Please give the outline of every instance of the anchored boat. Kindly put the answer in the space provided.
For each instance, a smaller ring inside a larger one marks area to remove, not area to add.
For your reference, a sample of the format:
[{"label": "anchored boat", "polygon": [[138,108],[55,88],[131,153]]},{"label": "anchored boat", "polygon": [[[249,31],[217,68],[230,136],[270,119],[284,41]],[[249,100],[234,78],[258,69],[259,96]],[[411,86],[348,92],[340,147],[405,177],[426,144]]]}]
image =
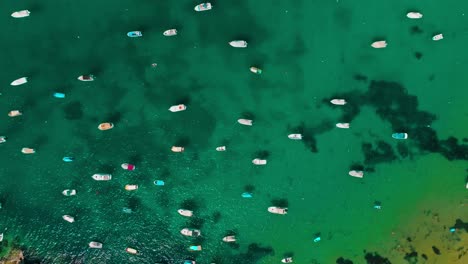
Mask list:
[{"label": "anchored boat", "polygon": [[181,230],[180,233],[185,236],[197,237],[201,235],[201,231],[196,229],[193,229],[185,228]]},{"label": "anchored boat", "polygon": [[28,10],[20,10],[22,11],[17,11],[11,14],[12,17],[15,18],[19,18],[28,17],[30,15],[30,11]]},{"label": "anchored boat", "polygon": [[268,212],[269,212],[273,214],[278,214],[283,215],[287,214],[288,210],[288,208],[274,207],[270,207],[268,208]]},{"label": "anchored boat", "polygon": [[336,127],[346,129],[350,128],[350,124],[348,123],[338,123],[337,122]]},{"label": "anchored boat", "polygon": [[252,159],[252,163],[255,165],[265,165],[267,164],[267,160],[257,158],[253,160]]},{"label": "anchored boat", "polygon": [[387,42],[384,40],[380,41],[377,41],[372,43],[371,45],[372,47],[377,49],[381,48],[385,48],[387,46]]},{"label": "anchored boat", "polygon": [[110,174],[95,174],[91,177],[95,180],[98,181],[108,181],[112,179],[112,175]]},{"label": "anchored boat", "polygon": [[114,126],[114,124],[109,122],[105,122],[107,123],[101,123],[98,127],[98,129],[102,131],[107,130],[109,130],[113,128]]},{"label": "anchored boat", "polygon": [[256,67],[252,67],[254,66],[250,67],[250,70],[251,72],[259,75],[262,74],[262,70]]},{"label": "anchored boat", "polygon": [[296,140],[301,140],[302,138],[302,134],[289,134],[288,137],[289,139]]},{"label": "anchored boat", "polygon": [[63,215],[62,218],[66,221],[70,223],[72,223],[76,220],[73,219],[75,218],[69,215]]},{"label": "anchored boat", "polygon": [[246,48],[247,46],[247,42],[243,40],[236,40],[229,42],[229,45],[236,48]]},{"label": "anchored boat", "polygon": [[178,112],[186,110],[187,107],[183,104],[178,104],[180,105],[174,105],[169,108],[169,111],[174,112]]},{"label": "anchored boat", "polygon": [[89,82],[90,81],[94,81],[94,76],[92,75],[82,75],[77,78],[77,79],[81,81]]},{"label": "anchored boat", "polygon": [[220,146],[216,148],[216,151],[221,152],[222,151],[226,151],[226,146]]},{"label": "anchored boat", "polygon": [[236,240],[235,236],[231,235],[233,236],[225,236],[222,240],[225,242],[229,243],[236,242]]},{"label": "anchored boat", "polygon": [[362,178],[363,178],[364,174],[363,171],[351,170],[350,172],[349,170],[349,175],[353,177]]},{"label": "anchored boat", "polygon": [[423,15],[421,13],[417,12],[409,12],[408,14],[407,12],[407,17],[411,19],[419,19],[423,17]]},{"label": "anchored boat", "polygon": [[202,3],[196,6],[195,6],[194,10],[198,12],[211,10],[212,8],[212,7],[211,3],[207,2],[208,3]]},{"label": "anchored boat", "polygon": [[293,261],[292,257],[287,257],[289,258],[284,258],[280,261],[283,263],[292,263]]},{"label": "anchored boat", "polygon": [[248,119],[238,119],[238,123],[243,124],[241,125],[251,126],[253,125],[253,121]]},{"label": "anchored boat", "polygon": [[432,40],[437,41],[444,39],[443,38],[443,34],[438,34],[434,36],[433,36]]},{"label": "anchored boat", "polygon": [[18,86],[24,84],[28,82],[27,79],[27,77],[22,77],[18,79],[17,79],[12,82],[11,83],[12,86]]},{"label": "anchored boat", "polygon": [[63,191],[62,190],[62,194],[65,196],[72,196],[76,195],[76,190],[72,189],[67,189]]},{"label": "anchored boat", "polygon": [[136,190],[138,189],[138,185],[126,185],[125,188],[125,190],[130,191]]},{"label": "anchored boat", "polygon": [[135,170],[136,166],[135,168],[135,165],[127,163],[123,163],[122,165],[121,163],[121,167],[125,170],[127,170],[131,171]]},{"label": "anchored boat", "polygon": [[392,138],[397,139],[406,139],[408,138],[408,134],[406,133],[393,133],[392,136]]},{"label": "anchored boat", "polygon": [[177,35],[177,30],[175,29],[170,29],[163,32],[164,37],[165,36],[173,36]]},{"label": "anchored boat", "polygon": [[101,249],[103,245],[104,244],[97,242],[93,241],[89,243],[89,248]]},{"label": "anchored boat", "polygon": [[125,251],[128,253],[133,254],[138,254],[138,251],[135,249],[128,247],[127,247]]},{"label": "anchored boat", "polygon": [[35,153],[35,149],[31,148],[30,148],[24,147],[26,148],[22,148],[22,150],[21,150],[23,154],[33,154]]},{"label": "anchored boat", "polygon": [[127,35],[129,37],[134,37],[132,38],[137,37],[141,37],[142,35],[143,34],[139,31],[130,31],[132,32],[128,32]]},{"label": "anchored boat", "polygon": [[183,209],[179,209],[178,212],[181,215],[187,217],[192,217],[193,215],[193,211]]},{"label": "anchored boat", "polygon": [[345,99],[332,99],[330,102],[335,105],[345,105],[347,103]]}]

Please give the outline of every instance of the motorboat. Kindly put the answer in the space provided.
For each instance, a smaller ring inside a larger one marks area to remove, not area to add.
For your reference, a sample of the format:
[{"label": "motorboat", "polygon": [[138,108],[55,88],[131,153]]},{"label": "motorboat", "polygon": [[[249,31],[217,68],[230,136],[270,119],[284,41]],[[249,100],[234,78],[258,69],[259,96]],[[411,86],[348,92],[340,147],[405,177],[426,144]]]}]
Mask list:
[{"label": "motorboat", "polygon": [[0,242],[2,242],[4,238],[4,234],[2,233],[0,233]]},{"label": "motorboat", "polygon": [[251,126],[253,125],[253,121],[248,119],[238,119],[238,123],[243,124],[241,125]]},{"label": "motorboat", "polygon": [[191,260],[184,260],[184,264],[196,264],[196,262]]},{"label": "motorboat", "polygon": [[211,10],[212,8],[212,7],[211,3],[207,2],[208,3],[202,3],[196,6],[195,6],[194,10],[198,12]]},{"label": "motorboat", "polygon": [[75,218],[69,215],[63,215],[62,218],[66,221],[70,223],[72,223],[76,220],[73,219]]},{"label": "motorboat", "polygon": [[65,196],[72,196],[76,195],[76,190],[72,189],[67,189],[63,191],[62,190],[62,194]]},{"label": "motorboat", "polygon": [[176,29],[170,29],[163,32],[164,37],[165,36],[174,36],[178,34],[176,33],[178,33]]},{"label": "motorboat", "polygon": [[132,32],[128,32],[127,35],[129,37],[134,37],[132,38],[137,37],[141,37],[142,35],[143,34],[139,31],[130,31]]},{"label": "motorboat", "polygon": [[189,250],[192,251],[201,251],[202,249],[201,245],[193,245],[189,247]]},{"label": "motorboat", "polygon": [[22,77],[18,79],[17,79],[12,82],[11,81],[11,86],[18,86],[24,84],[28,82],[27,79],[27,77]]},{"label": "motorboat", "polygon": [[128,214],[133,212],[131,208],[124,207],[123,209],[122,207],[122,212],[127,213]]},{"label": "motorboat", "polygon": [[112,175],[110,174],[95,174],[91,177],[95,180],[98,181],[108,181],[112,179]]},{"label": "motorboat", "polygon": [[468,183],[466,183],[466,189],[468,189]]},{"label": "motorboat", "polygon": [[287,214],[288,210],[288,208],[276,207],[272,206],[274,207],[268,207],[268,212],[272,213],[273,214],[278,214],[283,215]]},{"label": "motorboat", "polygon": [[347,103],[345,99],[332,99],[330,102],[335,105],[345,105]]},{"label": "motorboat", "polygon": [[336,127],[346,129],[350,128],[350,124],[348,123],[338,123],[337,122]]},{"label": "motorboat", "polygon": [[259,75],[262,74],[262,70],[256,67],[252,67],[254,66],[250,67],[250,70],[251,72]]},{"label": "motorboat", "polygon": [[289,134],[288,137],[289,139],[296,140],[301,140],[302,138],[302,134]]},{"label": "motorboat", "polygon": [[178,212],[181,215],[187,217],[192,217],[193,215],[193,211],[183,209],[179,209]]},{"label": "motorboat", "polygon": [[376,41],[371,44],[372,47],[377,49],[379,48],[383,48],[387,47],[387,42],[384,40],[380,41]]},{"label": "motorboat", "polygon": [[57,92],[52,95],[56,98],[65,98],[65,95],[66,94]]},{"label": "motorboat", "polygon": [[252,198],[253,196],[253,194],[248,192],[245,192],[240,195],[244,198]]},{"label": "motorboat", "polygon": [[408,134],[406,133],[393,133],[392,136],[392,138],[397,139],[406,139],[408,138]]},{"label": "motorboat", "polygon": [[236,240],[235,236],[231,235],[233,236],[226,236],[222,239],[223,241],[228,243],[232,242],[236,242]]},{"label": "motorboat", "polygon": [[284,258],[280,261],[283,263],[292,263],[293,261],[292,257],[286,257],[288,258]]},{"label": "motorboat", "polygon": [[73,162],[74,160],[74,158],[72,157],[64,157],[61,159],[65,162]]},{"label": "motorboat", "polygon": [[437,41],[444,39],[443,38],[443,34],[436,34],[438,35],[434,35],[432,39],[432,40]]},{"label": "motorboat", "polygon": [[171,149],[172,152],[184,152],[184,147],[174,146],[172,146]]},{"label": "motorboat", "polygon": [[30,15],[30,11],[28,10],[20,10],[22,11],[17,11],[11,14],[12,17],[15,18],[19,18],[28,17]]},{"label": "motorboat", "polygon": [[92,241],[89,243],[89,248],[100,249],[102,248],[103,244],[98,242]]},{"label": "motorboat", "polygon": [[125,170],[127,170],[131,171],[135,170],[136,166],[135,168],[135,165],[127,163],[123,163],[122,165],[121,163],[121,167]]},{"label": "motorboat", "polygon": [[113,128],[114,126],[114,124],[110,122],[107,122],[99,124],[98,129],[102,131],[107,130],[109,130]]},{"label": "motorboat", "polygon": [[216,148],[216,151],[221,152],[222,151],[226,151],[226,146],[220,146]]},{"label": "motorboat", "polygon": [[363,178],[364,174],[363,171],[351,170],[350,172],[349,170],[349,175],[353,177],[362,178]]},{"label": "motorboat", "polygon": [[247,42],[243,40],[234,40],[230,42],[229,41],[229,45],[236,48],[246,48],[247,46]]},{"label": "motorboat", "polygon": [[407,12],[407,17],[411,19],[419,19],[423,17],[423,15],[421,13],[417,12],[409,12],[408,14]]},{"label": "motorboat", "polygon": [[24,154],[33,154],[35,153],[35,149],[25,147],[23,148],[22,148],[21,152]]},{"label": "motorboat", "polygon": [[3,143],[7,141],[7,137],[5,136],[0,136],[0,143]]},{"label": "motorboat", "polygon": [[9,112],[8,115],[8,116],[13,117],[20,116],[23,114],[18,110],[13,110]]},{"label": "motorboat", "polygon": [[253,160],[252,159],[252,163],[255,165],[265,165],[267,164],[267,160],[257,158]]},{"label": "motorboat", "polygon": [[201,231],[196,229],[193,229],[185,228],[181,230],[180,233],[185,236],[197,237],[201,235]]},{"label": "motorboat", "polygon": [[138,254],[138,251],[135,249],[128,247],[124,250],[128,253],[133,254]]},{"label": "motorboat", "polygon": [[136,190],[138,189],[138,185],[125,185],[125,190],[130,191]]},{"label": "motorboat", "polygon": [[186,110],[187,107],[183,104],[178,104],[180,105],[174,105],[169,108],[169,111],[174,112],[178,112]]},{"label": "motorboat", "polygon": [[164,186],[165,184],[165,182],[161,180],[155,180],[154,183],[156,186]]},{"label": "motorboat", "polygon": [[89,82],[90,81],[94,81],[94,76],[92,75],[82,75],[77,78],[77,79],[81,81]]}]

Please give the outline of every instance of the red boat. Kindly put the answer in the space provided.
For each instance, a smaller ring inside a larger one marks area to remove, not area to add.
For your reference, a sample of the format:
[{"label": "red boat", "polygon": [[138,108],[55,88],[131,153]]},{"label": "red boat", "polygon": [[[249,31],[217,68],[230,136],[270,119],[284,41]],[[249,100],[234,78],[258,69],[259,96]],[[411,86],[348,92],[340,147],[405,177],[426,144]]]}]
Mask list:
[{"label": "red boat", "polygon": [[135,170],[135,165],[126,163],[122,163],[124,164],[121,164],[121,166],[124,170],[128,170],[131,171]]}]

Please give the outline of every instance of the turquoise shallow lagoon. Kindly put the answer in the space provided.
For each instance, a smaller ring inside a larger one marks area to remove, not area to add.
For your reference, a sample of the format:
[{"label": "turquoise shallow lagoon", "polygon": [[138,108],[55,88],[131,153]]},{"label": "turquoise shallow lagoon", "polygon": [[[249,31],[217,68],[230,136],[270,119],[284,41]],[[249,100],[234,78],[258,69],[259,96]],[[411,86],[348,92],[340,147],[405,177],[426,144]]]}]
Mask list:
[{"label": "turquoise shallow lagoon", "polygon": [[[0,71],[0,133],[9,140],[0,145],[0,232],[4,229],[5,241],[23,249],[29,263],[183,263],[183,259],[192,259],[199,263],[279,263],[284,256],[293,256],[295,263],[335,263],[341,257],[354,263],[390,263],[369,261],[369,254],[375,253],[393,263],[410,263],[404,255],[417,250],[419,263],[463,263],[468,257],[456,249],[468,239],[462,227],[453,235],[447,230],[458,219],[468,222],[467,162],[468,158],[467,55],[464,51],[468,38],[468,2],[452,0],[442,1],[305,0],[293,1],[213,1],[213,11],[194,12],[195,1],[32,1],[0,2],[0,24],[2,28]],[[201,229],[202,236],[194,239],[182,236],[179,231],[186,227]],[[290,212],[284,216],[269,214],[266,209],[271,205],[287,206]],[[249,48],[236,50],[227,44],[234,39],[246,39]],[[14,20],[9,14],[25,8],[31,11],[30,17]],[[93,181],[93,173],[112,173],[113,179],[107,182]],[[400,130],[408,132],[410,137],[403,142],[392,139],[391,134]],[[187,105],[187,111],[172,114],[167,108],[180,102]],[[425,14],[421,20],[410,20],[404,15],[413,9]],[[372,49],[370,43],[385,38],[389,46],[384,49]],[[364,169],[364,179],[349,177],[348,171],[354,168]],[[347,98],[348,104],[337,108],[328,102],[333,98]],[[185,219],[176,212],[180,208],[193,209],[194,217]],[[101,122],[114,122],[114,129],[102,132],[96,128]],[[226,234],[237,234],[237,244],[226,244],[221,240]],[[92,73],[97,79],[93,82],[79,82],[77,76]],[[135,163],[137,169],[131,172],[122,170],[119,165],[125,162]],[[28,76],[28,84],[10,87],[10,81]],[[267,166],[255,166],[250,162],[257,157],[267,158]],[[161,32],[176,27],[179,33],[176,37],[164,37]],[[292,142],[286,135],[301,132],[305,140]],[[103,250],[88,249],[89,241],[103,242]],[[67,198],[60,193],[65,189],[77,189],[77,196]],[[143,38],[127,38],[126,32],[142,30]],[[253,119],[252,127],[238,125],[238,118]],[[263,75],[254,75],[249,70],[250,65],[263,68]],[[172,145],[184,145],[185,153],[175,153],[170,151]],[[139,189],[133,192],[124,191],[125,184],[139,184]],[[63,214],[73,215],[76,221],[70,225],[61,218]],[[22,155],[22,147],[35,148],[35,155]],[[202,245],[203,251],[195,253],[187,250],[190,245]],[[338,122],[350,122],[350,130],[335,128]],[[6,113],[17,108],[23,116],[11,118]],[[444,33],[444,39],[437,42],[430,40],[437,33]],[[124,252],[127,247],[138,249],[138,256]],[[253,198],[245,199],[240,196],[245,191],[253,192]],[[74,156],[75,162],[63,163],[63,156]],[[63,99],[53,98],[55,91],[67,94]],[[215,147],[227,145],[227,152],[216,152]],[[382,210],[372,209],[375,201],[382,202]],[[162,188],[153,184],[158,178],[166,183]],[[434,254],[432,246],[440,247],[442,255]],[[129,215],[121,211],[125,207],[133,209]],[[312,242],[318,232],[322,241]]]}]

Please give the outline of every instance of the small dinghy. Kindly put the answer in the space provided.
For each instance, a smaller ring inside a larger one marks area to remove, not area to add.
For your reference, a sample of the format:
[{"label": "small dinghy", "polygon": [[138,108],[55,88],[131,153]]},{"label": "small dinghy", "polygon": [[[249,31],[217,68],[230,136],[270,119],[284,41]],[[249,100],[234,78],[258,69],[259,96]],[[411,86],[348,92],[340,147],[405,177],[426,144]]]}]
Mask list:
[{"label": "small dinghy", "polygon": [[174,146],[172,146],[171,149],[172,152],[184,152],[184,147]]},{"label": "small dinghy", "polygon": [[225,242],[230,243],[232,242],[236,242],[236,240],[235,236],[225,236],[222,240]]},{"label": "small dinghy", "polygon": [[81,81],[89,82],[90,81],[94,81],[94,76],[92,75],[82,75],[77,78],[77,79]]},{"label": "small dinghy", "polygon": [[35,153],[35,149],[24,147],[26,148],[22,148],[21,152],[24,154],[33,154]]},{"label": "small dinghy", "polygon": [[138,251],[135,249],[128,247],[124,250],[128,253],[131,254],[138,254]]},{"label": "small dinghy", "polygon": [[251,72],[259,75],[262,74],[262,70],[256,67],[252,67],[254,66],[250,67],[250,70]]},{"label": "small dinghy", "polygon": [[392,136],[392,138],[397,139],[406,139],[408,138],[408,134],[406,133],[393,133]]},{"label": "small dinghy", "polygon": [[56,98],[65,98],[65,95],[66,94],[57,92],[52,95]]},{"label": "small dinghy", "polygon": [[108,181],[112,179],[112,175],[110,174],[95,174],[91,177],[95,180],[98,181]]},{"label": "small dinghy", "polygon": [[156,186],[164,186],[165,184],[165,182],[161,180],[155,180],[154,183]]},{"label": "small dinghy", "polygon": [[135,165],[127,163],[122,163],[124,164],[121,164],[122,169],[131,171],[135,170],[136,166],[135,168]]},{"label": "small dinghy", "polygon": [[0,143],[5,143],[7,141],[7,137],[5,136],[0,136]]},{"label": "small dinghy", "polygon": [[203,3],[196,6],[195,6],[194,10],[198,12],[211,10],[212,8],[212,7],[211,3],[207,2],[209,3]]},{"label": "small dinghy", "polygon": [[349,170],[349,175],[353,177],[362,178],[363,178],[364,174],[363,171],[351,170],[350,172]]},{"label": "small dinghy", "polygon": [[300,140],[302,139],[302,135],[300,134],[289,134],[288,137],[289,139],[296,140]]},{"label": "small dinghy", "polygon": [[253,121],[252,120],[244,119],[238,119],[238,123],[239,123],[246,126],[251,126],[253,125]]},{"label": "small dinghy", "polygon": [[196,229],[193,229],[185,228],[181,230],[180,233],[185,236],[197,237],[201,235],[201,231]]},{"label": "small dinghy", "polygon": [[193,215],[193,211],[183,209],[179,209],[178,212],[181,215],[187,217],[192,217]]},{"label": "small dinghy", "polygon": [[73,219],[75,218],[69,215],[63,215],[62,218],[66,221],[70,223],[72,223],[76,220]]},{"label": "small dinghy", "polygon": [[407,17],[411,19],[419,19],[423,17],[423,15],[421,13],[417,12],[409,12],[408,14],[407,12]]},{"label": "small dinghy", "polygon": [[245,192],[240,195],[244,198],[252,198],[253,196],[253,194],[248,192]]},{"label": "small dinghy", "polygon": [[20,116],[23,114],[18,110],[13,110],[9,112],[8,115],[10,117],[15,117]]},{"label": "small dinghy", "polygon": [[349,129],[350,128],[350,124],[348,123],[338,123],[337,122],[336,127],[345,129]]},{"label": "small dinghy", "polygon": [[252,163],[255,165],[265,165],[267,164],[267,160],[257,158],[253,160],[252,159]]},{"label": "small dinghy", "polygon": [[201,245],[193,245],[189,247],[189,250],[192,251],[201,251],[202,249]]},{"label": "small dinghy", "polygon": [[443,34],[438,34],[434,36],[433,36],[432,40],[434,41],[438,41],[443,39]]},{"label": "small dinghy", "polygon": [[138,185],[125,185],[125,190],[130,191],[136,190],[138,189]]},{"label": "small dinghy", "polygon": [[27,79],[27,77],[24,77],[17,79],[12,82],[11,81],[11,86],[18,86],[24,84],[28,82]]},{"label": "small dinghy", "polygon": [[330,102],[335,105],[345,105],[347,103],[345,99],[332,99]]},{"label": "small dinghy", "polygon": [[74,160],[74,158],[72,157],[64,157],[61,159],[65,162],[73,162]]},{"label": "small dinghy", "polygon": [[387,46],[387,42],[384,40],[380,41],[377,41],[372,43],[371,45],[372,47],[377,49],[382,48],[388,47]]},{"label": "small dinghy", "polygon": [[164,37],[165,36],[173,36],[177,35],[177,30],[175,29],[170,29],[163,32]]},{"label": "small dinghy", "polygon": [[236,48],[246,48],[247,46],[248,45],[246,41],[242,40],[235,40],[230,42],[229,41],[229,45]]},{"label": "small dinghy", "polygon": [[93,241],[89,243],[89,248],[100,249],[102,248],[103,244],[98,242]]},{"label": "small dinghy", "polygon": [[288,210],[288,208],[274,207],[270,207],[268,208],[268,212],[269,212],[273,214],[278,214],[283,215],[287,214]]},{"label": "small dinghy", "polygon": [[67,189],[63,191],[62,190],[62,194],[65,196],[72,196],[76,195],[76,190],[72,189]]},{"label": "small dinghy", "polygon": [[102,131],[107,130],[109,130],[113,128],[114,126],[114,124],[109,122],[105,122],[107,123],[103,123],[99,124],[98,129]]},{"label": "small dinghy", "polygon": [[30,11],[28,10],[20,10],[22,11],[17,11],[11,14],[12,17],[15,18],[19,18],[28,17],[30,15]]},{"label": "small dinghy", "polygon": [[293,261],[292,257],[287,257],[289,258],[284,258],[280,261],[283,263],[292,263]]},{"label": "small dinghy", "polygon": [[180,105],[174,105],[169,108],[169,111],[174,112],[178,112],[186,110],[187,107],[183,104],[178,104]]},{"label": "small dinghy", "polygon": [[132,32],[128,32],[127,35],[129,37],[133,37],[131,38],[137,37],[141,37],[142,35],[143,34],[139,31],[130,31]]},{"label": "small dinghy", "polygon": [[220,146],[216,148],[216,151],[221,152],[222,151],[226,151],[226,146]]}]

